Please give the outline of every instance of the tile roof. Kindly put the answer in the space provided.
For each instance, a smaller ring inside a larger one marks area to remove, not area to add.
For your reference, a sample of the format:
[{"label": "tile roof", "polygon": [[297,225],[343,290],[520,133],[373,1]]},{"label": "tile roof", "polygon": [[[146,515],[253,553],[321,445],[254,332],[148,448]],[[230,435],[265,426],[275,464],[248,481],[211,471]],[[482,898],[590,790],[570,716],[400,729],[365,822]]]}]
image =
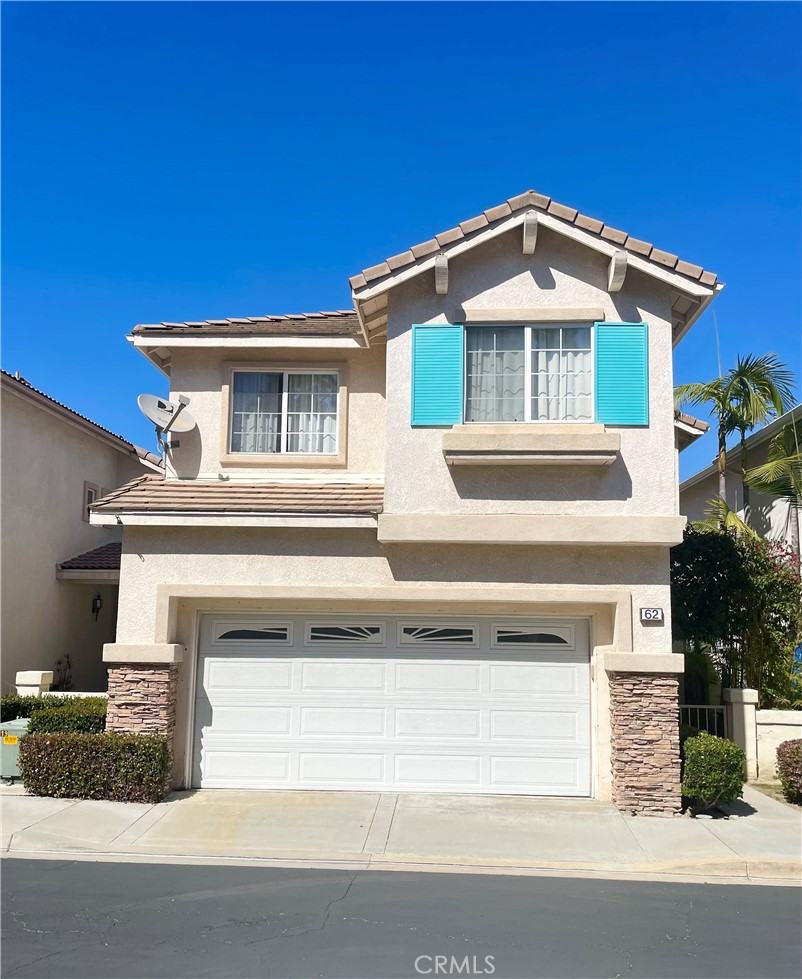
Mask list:
[{"label": "tile roof", "polygon": [[136,448],[130,441],[102,426],[58,401],[35,387],[18,373],[12,374],[4,370],[0,370],[0,374],[7,383],[16,387],[19,392],[25,394],[31,394],[43,399],[89,426],[117,440],[132,451]]},{"label": "tile roof", "polygon": [[371,484],[335,483],[261,483],[205,482],[190,480],[167,480],[155,474],[137,478],[92,504],[91,511],[98,513],[126,513],[263,514],[373,515],[381,511],[383,499],[383,486]]},{"label": "tile roof", "polygon": [[117,541],[107,543],[98,547],[82,553],[74,557],[59,563],[58,570],[120,570],[122,543]]},{"label": "tile roof", "polygon": [[709,287],[715,286],[717,275],[696,265],[681,260],[675,255],[658,249],[650,243],[635,238],[598,220],[579,213],[576,209],[556,202],[544,195],[529,190],[485,211],[481,214],[462,222],[455,228],[439,233],[432,238],[363,271],[349,280],[352,288],[357,290],[393,272],[414,264],[417,260],[440,250],[445,246],[466,238],[520,211],[533,209],[547,214],[620,247],[640,257]]},{"label": "tile roof", "polygon": [[280,335],[296,337],[301,336],[360,336],[361,332],[356,312],[352,309],[281,315],[271,315],[178,323],[170,322],[137,325],[132,332],[136,335],[196,335],[200,334],[212,336],[229,335]]},{"label": "tile roof", "polygon": [[675,421],[680,422],[690,427],[698,430],[702,434],[708,431],[710,427],[708,423],[678,410],[675,410],[674,415]]}]

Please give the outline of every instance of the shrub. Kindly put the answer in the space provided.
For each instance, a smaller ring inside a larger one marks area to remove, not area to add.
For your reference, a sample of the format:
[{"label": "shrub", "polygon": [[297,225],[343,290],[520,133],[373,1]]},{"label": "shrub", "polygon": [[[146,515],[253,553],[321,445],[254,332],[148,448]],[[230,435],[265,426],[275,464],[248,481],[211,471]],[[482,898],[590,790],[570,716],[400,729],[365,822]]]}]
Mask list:
[{"label": "shrub", "polygon": [[687,738],[684,744],[684,767],[682,785],[682,793],[693,801],[693,808],[698,811],[704,811],[719,804],[733,801],[741,796],[744,779],[745,753],[742,748],[727,740],[700,731],[696,736]]},{"label": "shrub", "polygon": [[87,733],[99,733],[104,731],[106,722],[107,700],[103,698],[64,698],[65,703],[40,709],[32,713],[27,733],[55,733],[64,732]]},{"label": "shrub", "polygon": [[130,802],[158,802],[166,795],[170,780],[170,755],[167,739],[161,736],[108,732],[94,734],[70,733],[29,733],[20,740],[19,766],[23,783],[27,791],[35,795],[65,798],[99,799]]},{"label": "shrub", "polygon": [[8,694],[0,697],[0,721],[4,722],[14,720],[21,717],[32,717],[35,712],[47,709],[70,709],[78,701],[95,704],[108,703],[105,697],[94,697],[80,698],[48,695],[38,696],[21,696],[17,694]]},{"label": "shrub", "polygon": [[785,797],[788,801],[797,804],[802,804],[802,738],[783,742],[777,748],[777,773],[781,783]]}]

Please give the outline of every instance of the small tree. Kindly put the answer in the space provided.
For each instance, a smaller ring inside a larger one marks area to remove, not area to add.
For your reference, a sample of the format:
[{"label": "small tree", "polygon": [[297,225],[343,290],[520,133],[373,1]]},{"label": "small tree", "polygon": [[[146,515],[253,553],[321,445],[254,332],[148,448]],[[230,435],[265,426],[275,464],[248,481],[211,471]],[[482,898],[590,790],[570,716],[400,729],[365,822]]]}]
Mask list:
[{"label": "small tree", "polygon": [[709,650],[726,684],[757,688],[764,706],[791,706],[800,698],[793,671],[793,652],[802,632],[802,591],[797,563],[788,549],[779,542],[769,542],[751,535],[739,535],[727,530],[714,530],[689,527],[683,542],[671,551],[672,615],[675,637],[686,642],[693,651]]},{"label": "small tree", "polygon": [[770,443],[767,463],[744,473],[745,485],[749,485],[763,493],[785,499],[789,505],[789,521],[791,549],[798,556],[800,552],[799,508],[802,503],[802,451],[799,446],[802,441],[802,422],[785,426],[779,434]]}]

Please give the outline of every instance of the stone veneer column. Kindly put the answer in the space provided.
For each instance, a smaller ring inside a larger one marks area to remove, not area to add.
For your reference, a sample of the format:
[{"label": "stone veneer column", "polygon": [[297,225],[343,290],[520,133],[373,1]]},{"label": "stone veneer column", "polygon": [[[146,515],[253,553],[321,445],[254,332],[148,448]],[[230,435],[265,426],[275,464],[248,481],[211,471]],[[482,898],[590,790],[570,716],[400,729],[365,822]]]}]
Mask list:
[{"label": "stone veneer column", "polygon": [[647,815],[668,816],[680,812],[681,802],[679,736],[679,687],[677,674],[621,672],[609,672],[611,724],[611,744],[614,804],[622,811]]},{"label": "stone veneer column", "polygon": [[164,735],[170,739],[171,747],[175,724],[177,677],[178,666],[171,664],[132,664],[113,665],[109,668],[107,730]]}]

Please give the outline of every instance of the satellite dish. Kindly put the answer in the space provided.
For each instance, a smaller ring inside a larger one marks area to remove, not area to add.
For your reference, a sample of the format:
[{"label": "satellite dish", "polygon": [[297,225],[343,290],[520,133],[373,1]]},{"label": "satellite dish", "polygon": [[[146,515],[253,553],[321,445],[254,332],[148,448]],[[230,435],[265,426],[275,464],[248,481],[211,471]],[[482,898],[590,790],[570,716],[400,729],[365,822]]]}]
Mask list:
[{"label": "satellite dish", "polygon": [[138,406],[144,415],[163,433],[173,431],[177,433],[190,431],[196,427],[196,421],[189,412],[184,409],[189,402],[189,398],[179,397],[179,405],[153,395],[143,394],[137,398]]}]

